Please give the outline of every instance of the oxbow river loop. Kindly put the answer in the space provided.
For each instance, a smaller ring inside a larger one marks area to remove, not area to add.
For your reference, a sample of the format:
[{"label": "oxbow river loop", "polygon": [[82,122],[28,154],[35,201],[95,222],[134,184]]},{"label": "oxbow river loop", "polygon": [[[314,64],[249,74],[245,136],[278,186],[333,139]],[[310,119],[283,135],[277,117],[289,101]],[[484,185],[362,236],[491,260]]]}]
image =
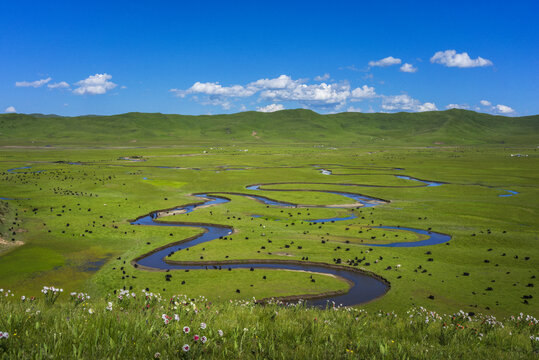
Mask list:
[{"label": "oxbow river loop", "polygon": [[[193,195],[203,200],[198,203],[181,206],[165,211],[156,211],[141,217],[131,222],[132,225],[178,227],[198,227],[203,231],[200,235],[157,249],[134,260],[133,263],[145,269],[164,270],[220,270],[254,268],[279,269],[297,271],[304,271],[335,276],[345,280],[350,284],[350,289],[345,293],[338,293],[314,295],[306,295],[307,303],[312,306],[325,307],[330,301],[338,305],[351,306],[371,301],[385,294],[389,289],[389,283],[382,278],[370,273],[348,266],[289,260],[261,260],[237,261],[233,260],[205,262],[182,262],[166,260],[168,256],[178,251],[233,234],[233,228],[215,224],[173,223],[162,222],[158,220],[169,212],[190,213],[201,207],[215,206],[232,201],[220,193],[202,193]],[[406,247],[423,246],[439,244],[449,241],[451,236],[425,230],[399,227],[382,226],[377,228],[409,231],[428,237],[420,241],[383,244],[360,244],[365,246]],[[296,190],[300,191],[314,191],[325,192],[340,195],[355,201],[353,204],[318,206],[332,208],[373,207],[388,203],[388,201],[354,193],[325,190]],[[242,196],[261,202],[267,205],[281,207],[313,207],[313,205],[301,205],[277,201],[264,196],[242,193],[223,193]],[[351,212],[347,217],[304,220],[315,223],[342,221],[356,218],[355,214]],[[247,185],[246,190],[264,191],[263,184]],[[422,181],[426,186],[441,185],[441,183]],[[266,191],[295,191],[287,190],[269,189]]]}]

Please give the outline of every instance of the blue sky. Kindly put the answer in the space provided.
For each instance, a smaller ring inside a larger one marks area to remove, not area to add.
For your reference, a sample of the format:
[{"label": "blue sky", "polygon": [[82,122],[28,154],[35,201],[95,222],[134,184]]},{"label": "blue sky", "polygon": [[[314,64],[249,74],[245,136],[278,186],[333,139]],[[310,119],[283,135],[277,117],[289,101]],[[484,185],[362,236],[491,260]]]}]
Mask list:
[{"label": "blue sky", "polygon": [[7,1],[1,2],[0,45],[0,111],[28,113],[53,113],[62,115],[113,114],[134,111],[191,114],[231,113],[248,110],[268,111],[293,108],[309,108],[321,113],[352,111],[371,112],[421,111],[459,107],[478,111],[515,116],[539,114],[539,28],[537,21],[539,2],[535,1],[382,1],[250,1],[246,2],[172,1],[111,1],[107,2]]}]

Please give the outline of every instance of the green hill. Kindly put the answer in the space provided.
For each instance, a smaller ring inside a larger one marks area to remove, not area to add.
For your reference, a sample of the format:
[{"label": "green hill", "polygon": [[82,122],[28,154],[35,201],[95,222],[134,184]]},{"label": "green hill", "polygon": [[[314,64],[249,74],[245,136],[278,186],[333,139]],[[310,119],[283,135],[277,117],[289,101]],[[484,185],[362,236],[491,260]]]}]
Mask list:
[{"label": "green hill", "polygon": [[289,142],[359,145],[377,144],[398,145],[462,145],[485,144],[532,145],[539,143],[539,115],[520,117],[506,117],[455,109],[435,112],[386,114],[382,113],[345,113],[322,115],[309,110],[295,109],[270,113],[248,112],[224,115],[191,116],[154,113],[131,113],[109,116],[94,116],[64,117],[55,115],[27,114],[0,114],[0,143],[4,145],[91,144],[107,144],[152,143],[158,142],[165,145],[188,143],[228,143],[237,141],[253,143],[291,143]]}]

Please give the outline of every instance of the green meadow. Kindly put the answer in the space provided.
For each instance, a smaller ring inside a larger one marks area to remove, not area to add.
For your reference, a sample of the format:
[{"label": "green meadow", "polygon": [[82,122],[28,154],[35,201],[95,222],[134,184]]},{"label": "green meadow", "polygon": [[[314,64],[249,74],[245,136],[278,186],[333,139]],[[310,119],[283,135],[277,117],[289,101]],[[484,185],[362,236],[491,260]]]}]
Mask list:
[{"label": "green meadow", "polygon": [[[214,355],[221,351],[233,358],[286,357],[293,344],[279,346],[261,342],[240,328],[252,328],[260,319],[260,338],[296,337],[304,317],[327,318],[336,328],[323,336],[344,337],[325,354],[308,350],[305,334],[298,337],[298,345],[314,358],[376,357],[431,358],[424,351],[430,346],[444,358],[487,357],[487,349],[478,345],[475,353],[466,353],[466,336],[452,334],[441,340],[441,323],[420,328],[432,336],[417,349],[406,318],[408,310],[423,307],[440,314],[467,313],[504,319],[521,312],[538,318],[539,235],[539,117],[508,118],[457,110],[415,114],[350,114],[320,115],[309,111],[297,110],[267,114],[251,113],[206,117],[133,113],[109,117],[68,118],[52,116],[0,115],[0,263],[0,287],[16,296],[0,303],[1,314],[11,313],[10,320],[0,320],[0,331],[18,332],[28,321],[16,317],[29,306],[41,310],[40,326],[54,325],[53,314],[73,311],[67,295],[72,291],[87,293],[93,298],[86,306],[104,308],[115,290],[149,291],[166,299],[179,293],[191,299],[203,296],[223,312],[222,318],[210,317],[222,327],[237,311],[237,334],[208,351]],[[251,300],[347,291],[350,285],[340,277],[274,269],[197,270],[161,272],[135,267],[133,260],[153,250],[202,233],[201,227],[135,226],[129,222],[150,212],[201,202],[200,193],[229,198],[227,203],[161,217],[160,222],[217,224],[234,228],[234,234],[176,252],[166,260],[208,263],[235,260],[296,260],[350,266],[384,278],[391,286],[384,296],[335,315],[321,310],[252,305]],[[536,351],[536,325],[520,332],[515,343],[502,329],[488,341],[492,344],[499,340],[495,358],[526,358]],[[396,226],[434,231],[452,236],[447,244],[413,247],[383,247],[365,245],[420,241],[426,238],[411,231],[382,229],[377,226]],[[10,350],[0,343],[0,356],[43,357],[53,354],[78,357],[68,348],[48,349],[41,355],[11,336]],[[350,206],[354,200],[324,191],[338,191],[359,194],[387,201],[374,207]],[[146,337],[144,349],[124,343],[118,359],[157,352]],[[45,306],[41,291],[45,285],[64,289],[54,308]],[[300,206],[285,207],[262,204],[248,195],[260,196]],[[291,329],[272,331],[272,323],[288,315]],[[126,329],[136,322],[137,312],[125,306]],[[315,224],[308,221],[353,215],[353,219]],[[444,183],[440,186],[428,186],[396,175]],[[373,334],[360,347],[353,339],[365,336],[372,323]],[[100,311],[95,327],[106,326],[111,321]],[[379,319],[377,312],[397,314],[399,320]],[[21,296],[39,298],[35,304],[17,301]],[[362,324],[358,330],[345,330],[351,321]],[[229,305],[231,301],[248,301],[247,307]],[[316,336],[314,349],[329,339]],[[156,306],[150,317],[154,320],[162,315]],[[246,185],[261,184],[261,190],[247,190]],[[112,357],[106,348],[95,357]],[[364,259],[360,264],[348,265],[348,260]],[[172,348],[160,352],[177,356]],[[26,350],[14,353],[17,343]],[[237,343],[248,336],[248,345]],[[401,348],[392,344],[402,338]],[[154,328],[162,337],[165,330]],[[277,311],[279,318],[268,320]],[[64,332],[57,323],[55,332]]]}]

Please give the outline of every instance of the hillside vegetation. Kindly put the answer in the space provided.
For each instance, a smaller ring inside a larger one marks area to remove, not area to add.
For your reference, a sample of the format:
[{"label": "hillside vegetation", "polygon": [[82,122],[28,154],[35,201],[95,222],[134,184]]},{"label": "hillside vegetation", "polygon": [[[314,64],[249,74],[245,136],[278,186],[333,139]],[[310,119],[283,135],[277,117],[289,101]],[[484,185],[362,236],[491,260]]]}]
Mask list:
[{"label": "hillside vegetation", "polygon": [[267,143],[287,143],[291,142],[357,145],[471,145],[484,144],[533,145],[538,141],[539,125],[539,115],[520,117],[504,117],[456,109],[436,112],[387,114],[379,113],[345,113],[322,115],[309,110],[296,109],[269,113],[247,112],[225,115],[191,116],[154,113],[129,113],[111,116],[93,116],[65,117],[53,115],[29,114],[0,114],[0,142],[4,145],[98,144],[102,143],[115,144],[150,143],[167,145],[188,143],[228,143],[237,141],[262,144]]}]

